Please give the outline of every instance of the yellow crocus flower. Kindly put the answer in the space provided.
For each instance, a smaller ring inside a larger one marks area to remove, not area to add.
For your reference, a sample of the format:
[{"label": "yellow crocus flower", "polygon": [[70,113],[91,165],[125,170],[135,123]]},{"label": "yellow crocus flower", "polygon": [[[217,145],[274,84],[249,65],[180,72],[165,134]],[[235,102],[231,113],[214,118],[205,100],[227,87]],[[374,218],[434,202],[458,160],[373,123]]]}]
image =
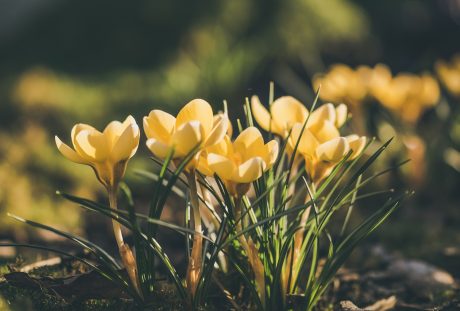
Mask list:
[{"label": "yellow crocus flower", "polygon": [[[310,149],[312,144],[320,144],[340,136],[339,128],[346,122],[348,114],[347,105],[341,104],[336,107],[333,104],[329,103],[319,107],[319,108],[313,111],[308,119],[304,132],[305,137],[309,137],[310,138],[301,140],[297,150],[301,153],[306,152],[304,144],[310,146],[306,149]],[[292,153],[298,140],[303,124],[299,123],[293,124],[291,135],[288,140],[287,149],[288,153]]]},{"label": "yellow crocus flower", "polygon": [[102,133],[91,126],[86,124],[76,124],[71,131],[71,138],[74,149],[61,141],[58,136],[55,136],[55,140],[58,150],[68,159],[74,162],[91,166],[94,170],[99,181],[108,189],[114,189],[125,173],[127,162],[135,153],[139,144],[140,133],[138,125],[132,116],[128,116],[124,122],[113,121],[107,125]]},{"label": "yellow crocus flower", "polygon": [[258,124],[266,131],[270,131],[284,138],[287,137],[294,125],[299,123],[302,124],[308,119],[308,127],[313,127],[319,132],[326,130],[329,131],[329,127],[340,128],[346,122],[348,115],[348,110],[346,105],[342,104],[336,106],[330,103],[323,105],[310,114],[307,108],[301,102],[290,96],[281,97],[274,101],[270,108],[270,112],[263,106],[257,96],[253,96],[251,100],[251,106],[253,115]]},{"label": "yellow crocus flower", "polygon": [[[124,175],[128,160],[136,153],[139,143],[140,133],[139,128],[135,120],[132,116],[128,116],[124,122],[113,121],[106,126],[102,133],[91,126],[86,124],[78,124],[73,127],[71,134],[71,138],[74,149],[65,144],[55,135],[55,139],[58,149],[65,157],[74,162],[91,166],[94,170],[99,181],[106,187],[108,193],[110,208],[117,210],[117,191],[119,182]],[[113,228],[119,251],[124,266],[133,285],[136,289],[140,296],[142,296],[137,275],[137,265],[132,250],[124,241],[120,224],[117,220],[113,219]]]},{"label": "yellow crocus flower", "polygon": [[389,109],[400,117],[404,121],[410,123],[415,123],[420,117],[424,110],[437,104],[440,96],[440,90],[437,81],[429,74],[418,75],[406,73],[401,73],[384,82],[381,79],[381,83],[373,85],[372,91],[375,98],[385,107]]},{"label": "yellow crocus flower", "polygon": [[264,171],[272,167],[278,155],[278,142],[273,140],[265,144],[262,136],[259,130],[254,127],[249,127],[240,133],[233,143],[227,135],[223,143],[208,150],[206,162],[207,168],[205,172],[215,173],[223,180],[227,183],[229,190],[233,194],[238,194],[239,190],[237,185],[247,185],[261,177]]},{"label": "yellow crocus flower", "polygon": [[179,112],[176,118],[168,113],[160,110],[152,110],[148,116],[143,119],[144,130],[148,139],[146,143],[150,151],[158,158],[163,159],[167,156],[171,149],[174,148],[174,153],[173,158],[183,158],[199,145],[200,150],[208,146],[211,146],[223,139],[228,128],[228,118],[223,115],[219,115],[215,120],[212,109],[209,103],[201,99],[194,99],[184,106]]},{"label": "yellow crocus flower", "polygon": [[258,96],[252,96],[251,101],[251,107],[253,116],[262,129],[268,132],[270,131],[282,137],[286,137],[292,127],[296,123],[304,123],[308,116],[308,110],[302,103],[293,97],[289,96],[284,96],[277,99],[270,105],[270,111],[267,110],[261,103]]},{"label": "yellow crocus flower", "polygon": [[342,138],[334,127],[330,127],[320,132],[320,136],[309,128],[305,128],[302,133],[303,125],[298,123],[293,127],[291,135],[288,142],[288,146],[292,148],[298,143],[298,147],[297,152],[304,157],[307,171],[313,182],[317,184],[327,176],[335,165],[352,149],[352,153],[349,160],[356,158],[362,151],[366,142],[366,138],[356,135],[352,135]]},{"label": "yellow crocus flower", "polygon": [[173,150],[173,159],[182,159],[188,155],[196,148],[198,149],[192,160],[187,166],[185,170],[190,190],[190,197],[193,214],[193,221],[195,229],[192,249],[188,264],[186,275],[186,282],[190,297],[191,299],[195,294],[201,273],[202,255],[202,229],[196,178],[195,169],[200,163],[200,155],[204,149],[219,143],[225,137],[229,124],[228,117],[223,114],[219,114],[215,118],[211,105],[203,99],[194,99],[188,103],[181,109],[176,117],[160,110],[152,110],[149,115],[143,118],[144,130],[148,139],[146,144],[150,151],[158,158],[163,159]]},{"label": "yellow crocus flower", "polygon": [[331,67],[327,73],[323,74],[315,75],[312,82],[314,89],[318,89],[321,85],[321,90],[319,95],[321,99],[333,102],[346,102],[346,103],[354,106],[364,101],[367,95],[367,85],[366,80],[370,73],[371,69],[366,66],[361,66],[356,70],[353,69],[343,64],[336,64]]}]

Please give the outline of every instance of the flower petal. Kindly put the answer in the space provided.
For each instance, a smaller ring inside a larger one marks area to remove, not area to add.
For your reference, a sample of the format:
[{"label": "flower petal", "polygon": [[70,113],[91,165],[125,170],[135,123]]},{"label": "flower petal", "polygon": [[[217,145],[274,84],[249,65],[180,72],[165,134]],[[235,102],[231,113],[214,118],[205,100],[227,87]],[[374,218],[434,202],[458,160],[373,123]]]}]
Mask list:
[{"label": "flower petal", "polygon": [[137,124],[129,124],[123,132],[117,139],[110,154],[111,159],[114,163],[126,160],[130,158],[134,155],[137,150],[139,143],[139,137],[140,139],[139,130]]},{"label": "flower petal", "polygon": [[235,170],[235,166],[233,162],[228,158],[224,156],[212,153],[210,153],[207,157],[208,167],[209,167],[211,171],[215,172],[219,177],[225,180],[231,180],[234,174]]},{"label": "flower petal", "polygon": [[75,149],[76,149],[76,137],[80,131],[85,130],[95,131],[98,132],[95,128],[89,125],[81,123],[79,123],[74,126],[71,131],[71,137],[72,143]]},{"label": "flower petal", "polygon": [[134,118],[130,115],[129,115],[122,123],[118,121],[113,121],[109,123],[106,127],[103,132],[106,137],[109,144],[109,149],[112,150],[118,139],[129,126],[136,125],[135,128],[136,132],[135,130],[134,136],[140,135],[139,134],[139,130],[137,126],[137,124]]},{"label": "flower petal", "polygon": [[211,176],[215,173],[210,169],[208,162],[206,153],[202,152],[204,153],[201,153],[196,162],[196,169],[206,176]]},{"label": "flower petal", "polygon": [[270,122],[271,119],[269,111],[262,105],[258,97],[258,96],[253,95],[251,99],[251,106],[252,114],[257,122],[261,128],[268,132],[269,131],[270,131],[274,132],[274,128],[270,129]]},{"label": "flower petal", "polygon": [[176,119],[176,129],[188,122],[193,121],[199,121],[203,127],[204,133],[203,138],[207,137],[211,132],[213,127],[213,113],[212,108],[208,102],[202,99],[194,99],[185,105],[179,112]]},{"label": "flower petal", "polygon": [[270,109],[273,120],[276,125],[284,131],[286,135],[295,123],[304,123],[308,115],[308,111],[304,105],[299,101],[293,97],[289,96],[284,96],[275,100],[271,106]]},{"label": "flower petal", "polygon": [[264,143],[263,138],[259,130],[255,127],[248,127],[238,135],[233,144],[234,152],[240,154],[243,162],[251,158],[262,155],[264,147]]},{"label": "flower petal", "polygon": [[321,106],[313,111],[308,121],[308,125],[310,126],[314,126],[314,124],[321,123],[324,121],[328,121],[332,123],[333,124],[335,124],[336,120],[336,111],[334,105],[330,103]]},{"label": "flower petal", "polygon": [[121,122],[117,121],[111,121],[106,127],[103,132],[107,139],[111,147],[112,147],[123,132],[125,128]]},{"label": "flower petal", "polygon": [[266,167],[264,160],[260,157],[255,157],[248,160],[239,166],[233,176],[232,180],[238,183],[249,183],[254,181],[261,177]]},{"label": "flower petal", "polygon": [[143,125],[145,133],[148,138],[153,138],[167,144],[170,140],[175,128],[176,118],[169,114],[163,111],[159,110],[152,110],[147,117],[144,117],[143,121]]},{"label": "flower petal", "polygon": [[105,135],[98,131],[90,130],[82,130],[76,135],[75,140],[75,147],[78,154],[84,159],[91,162],[101,162],[106,160],[109,156],[109,152],[107,142]]},{"label": "flower petal", "polygon": [[305,128],[303,132],[302,131],[303,124],[298,123],[293,126],[289,140],[289,144],[293,151],[298,141],[299,143],[297,149],[298,152],[304,155],[314,155],[316,149],[319,144],[317,140],[313,134],[312,134],[308,128]]},{"label": "flower petal", "polygon": [[227,134],[222,141],[214,145],[207,147],[206,150],[209,153],[213,153],[222,155],[231,156],[233,153],[233,148],[232,143],[230,138]]},{"label": "flower petal", "polygon": [[310,127],[309,128],[309,129],[314,136],[315,136],[319,143],[322,143],[338,137],[340,136],[340,134],[338,130],[335,126],[334,124],[329,121],[325,120],[326,121],[319,122]]},{"label": "flower petal", "polygon": [[[223,117],[226,117],[228,120],[228,115],[224,113],[220,112],[218,114],[214,115],[213,120],[213,127],[214,129],[219,122],[220,122]],[[232,137],[233,133],[233,128],[232,124],[229,119],[228,121],[228,125],[226,134],[230,137]]]},{"label": "flower petal", "polygon": [[161,159],[165,159],[168,155],[170,151],[171,146],[169,146],[156,139],[151,138],[146,141],[146,144],[148,148],[157,158]]},{"label": "flower petal", "polygon": [[197,121],[191,121],[181,125],[174,134],[172,138],[172,143],[175,148],[175,157],[182,157],[188,154],[196,147],[202,142],[202,127],[201,122]]},{"label": "flower petal", "polygon": [[352,160],[356,158],[363,150],[366,144],[367,140],[365,136],[360,137],[357,135],[350,135],[344,138],[348,139],[347,140],[349,144],[350,148],[353,152],[351,155],[349,159]]},{"label": "flower petal", "polygon": [[346,105],[344,104],[340,104],[335,108],[336,112],[336,117],[335,126],[338,128],[342,127],[342,125],[346,122],[348,115],[348,109]]},{"label": "flower petal", "polygon": [[338,162],[346,155],[350,148],[347,139],[343,137],[339,137],[334,139],[333,139],[322,144],[317,148],[316,153],[318,158],[323,161],[334,162]]},{"label": "flower petal", "polygon": [[230,123],[227,117],[223,115],[218,115],[217,117],[218,119],[214,121],[214,125],[212,130],[208,137],[206,139],[205,146],[210,146],[214,145],[218,143],[223,140],[228,130],[229,123]]},{"label": "flower petal", "polygon": [[61,141],[58,136],[55,136],[55,142],[57,146],[58,149],[62,155],[71,161],[77,163],[84,164],[88,164],[88,162],[86,161],[81,157],[71,148],[66,144]]},{"label": "flower petal", "polygon": [[266,169],[270,169],[273,165],[275,162],[278,156],[279,150],[279,145],[277,141],[276,140],[272,140],[266,144],[265,147],[267,151],[267,154],[264,160],[266,164]]}]

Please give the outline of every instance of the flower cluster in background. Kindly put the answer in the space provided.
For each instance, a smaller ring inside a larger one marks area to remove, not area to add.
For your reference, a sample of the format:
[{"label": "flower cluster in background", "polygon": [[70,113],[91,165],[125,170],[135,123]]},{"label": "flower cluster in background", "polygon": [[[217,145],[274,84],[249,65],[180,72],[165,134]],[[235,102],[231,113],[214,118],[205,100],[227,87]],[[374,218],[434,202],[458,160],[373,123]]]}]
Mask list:
[{"label": "flower cluster in background", "polygon": [[319,74],[314,77],[313,82],[314,87],[317,88],[321,85],[320,97],[325,100],[335,102],[344,102],[349,104],[356,109],[366,102],[374,100],[393,113],[404,122],[411,124],[415,124],[419,119],[424,111],[433,107],[439,102],[440,96],[440,89],[437,81],[431,74],[425,73],[418,75],[410,73],[400,73],[394,76],[389,67],[382,64],[378,64],[374,67],[364,66],[360,66],[354,69],[342,64],[331,66],[330,70],[324,74]]}]

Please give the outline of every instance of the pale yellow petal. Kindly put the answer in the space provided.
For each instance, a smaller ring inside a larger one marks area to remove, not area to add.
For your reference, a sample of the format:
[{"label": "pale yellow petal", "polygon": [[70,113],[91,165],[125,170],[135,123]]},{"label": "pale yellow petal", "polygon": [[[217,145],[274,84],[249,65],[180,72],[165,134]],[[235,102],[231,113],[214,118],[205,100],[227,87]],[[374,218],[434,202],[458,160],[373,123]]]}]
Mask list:
[{"label": "pale yellow petal", "polygon": [[266,167],[264,160],[260,157],[255,157],[248,160],[239,166],[236,171],[233,177],[233,181],[239,183],[249,183],[254,181],[261,177]]},{"label": "pale yellow petal", "polygon": [[223,140],[228,130],[229,122],[228,118],[226,116],[222,115],[217,117],[219,119],[214,122],[214,126],[210,134],[209,135],[206,139],[205,146],[211,146],[216,144]]},{"label": "pale yellow petal", "polygon": [[110,154],[111,159],[114,163],[126,160],[130,158],[134,155],[137,150],[139,142],[139,129],[137,124],[130,124],[117,139]]},{"label": "pale yellow petal", "polygon": [[118,121],[113,121],[109,123],[106,127],[103,132],[106,137],[109,144],[109,149],[113,149],[113,148],[116,143],[116,142],[122,134],[129,126],[135,125],[136,132],[132,134],[136,137],[139,133],[139,130],[136,122],[134,118],[130,115],[122,123]]},{"label": "pale yellow petal", "polygon": [[233,148],[232,143],[230,138],[227,134],[220,142],[214,145],[207,147],[206,150],[209,153],[213,153],[221,155],[230,156],[233,154]]},{"label": "pale yellow petal", "polygon": [[334,124],[329,121],[325,120],[327,121],[319,122],[308,128],[314,136],[315,136],[319,143],[322,143],[338,137],[340,136],[340,134],[338,130],[335,126]]},{"label": "pale yellow petal", "polygon": [[[319,144],[315,137],[308,128],[305,128],[303,132],[302,132],[303,124],[297,123],[292,129],[289,144],[293,151],[298,141],[297,153],[298,152],[304,155],[313,155],[316,149]],[[300,136],[301,132],[303,136]]]},{"label": "pale yellow petal", "polygon": [[[233,135],[233,126],[231,121],[230,120],[229,118],[228,121],[228,125],[227,132],[226,134],[230,137],[234,136]],[[228,119],[228,116],[227,117]]]},{"label": "pale yellow petal", "polygon": [[106,127],[103,132],[104,134],[107,138],[108,142],[110,145],[112,147],[123,132],[125,128],[121,122],[117,121],[111,121]]},{"label": "pale yellow petal", "polygon": [[[228,119],[228,115],[224,113],[220,112],[218,114],[214,115],[213,120],[213,128],[215,128],[220,121],[221,123],[221,119],[224,117],[226,117]],[[228,120],[228,125],[226,134],[230,137],[232,137],[233,132],[233,128],[232,123]]]},{"label": "pale yellow petal", "polygon": [[331,162],[338,162],[347,154],[350,149],[347,139],[343,137],[340,137],[333,139],[322,144],[317,148],[316,153],[319,160]]},{"label": "pale yellow petal", "polygon": [[191,121],[199,121],[204,131],[204,137],[206,137],[211,133],[213,125],[213,113],[212,108],[209,103],[202,99],[194,99],[185,105],[179,112],[176,119],[176,128],[178,128],[184,124]]},{"label": "pale yellow petal", "polygon": [[353,151],[349,159],[352,160],[356,158],[363,150],[366,144],[367,140],[365,136],[360,137],[357,135],[350,135],[346,137],[347,140],[351,150],[353,150]]},{"label": "pale yellow petal", "polygon": [[76,141],[76,137],[80,131],[85,130],[96,131],[98,130],[89,125],[81,123],[79,123],[74,126],[71,131],[71,137],[72,143],[75,149],[76,149],[75,143]]},{"label": "pale yellow petal", "polygon": [[258,97],[258,96],[253,95],[251,99],[251,106],[252,114],[259,126],[267,132],[271,130],[273,133],[274,129],[270,129],[270,121],[271,119],[269,111],[262,105]]},{"label": "pale yellow petal", "polygon": [[214,172],[210,169],[207,158],[207,156],[205,153],[201,153],[196,163],[196,169],[203,174],[207,176],[213,176]]},{"label": "pale yellow petal", "polygon": [[177,129],[172,138],[172,143],[175,148],[175,157],[182,157],[187,155],[195,148],[202,143],[202,131],[203,133],[201,122],[197,121],[192,121],[183,124]]},{"label": "pale yellow petal", "polygon": [[146,141],[146,144],[148,148],[157,158],[161,159],[165,159],[168,155],[172,146],[169,146],[165,144],[160,141],[151,138]]},{"label": "pale yellow petal", "polygon": [[278,156],[279,150],[279,145],[277,141],[276,140],[272,140],[266,144],[265,147],[267,151],[266,156],[264,160],[266,164],[266,169],[270,169],[272,167],[276,160]]},{"label": "pale yellow petal", "polygon": [[97,131],[91,130],[82,130],[76,135],[75,140],[75,147],[78,154],[83,158],[88,161],[101,162],[105,161],[108,157],[109,153],[107,141],[105,135]]},{"label": "pale yellow petal", "polygon": [[290,96],[284,96],[279,98],[274,101],[270,108],[272,118],[274,123],[280,128],[286,132],[290,130],[295,123],[304,123],[308,115],[308,111],[302,103],[296,99]]},{"label": "pale yellow petal", "polygon": [[58,137],[59,136],[55,136],[55,142],[56,144],[58,149],[62,155],[71,161],[77,163],[83,164],[87,164],[88,162],[86,161],[81,157],[71,148],[66,144],[61,141]]},{"label": "pale yellow petal", "polygon": [[260,156],[262,155],[264,144],[263,138],[259,130],[255,127],[249,127],[242,131],[239,135],[235,140],[233,144],[234,152],[240,154],[243,162],[253,157]]},{"label": "pale yellow petal", "polygon": [[314,124],[321,123],[324,121],[328,121],[332,123],[333,124],[335,124],[336,120],[336,111],[334,105],[330,103],[328,103],[323,105],[316,109],[312,112],[308,121],[308,126],[313,126]]},{"label": "pale yellow petal", "polygon": [[144,117],[143,121],[143,125],[145,133],[148,138],[153,138],[167,144],[170,140],[175,128],[176,118],[169,114],[163,111],[159,110],[152,110],[147,117]]},{"label": "pale yellow petal", "polygon": [[231,180],[235,172],[236,167],[234,163],[228,158],[224,156],[216,154],[210,153],[212,154],[208,154],[207,159],[209,168],[214,172],[221,178],[225,180]]},{"label": "pale yellow petal", "polygon": [[346,122],[348,115],[348,109],[346,105],[344,104],[340,104],[335,108],[336,112],[336,117],[335,126],[338,128],[342,127],[345,122]]}]

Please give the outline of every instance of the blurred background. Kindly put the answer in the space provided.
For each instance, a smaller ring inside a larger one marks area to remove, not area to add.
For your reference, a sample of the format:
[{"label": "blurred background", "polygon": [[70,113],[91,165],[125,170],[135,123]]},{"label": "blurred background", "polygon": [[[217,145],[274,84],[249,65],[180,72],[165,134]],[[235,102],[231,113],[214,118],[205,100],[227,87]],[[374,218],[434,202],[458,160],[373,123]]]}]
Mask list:
[{"label": "blurred background", "polygon": [[[57,189],[83,196],[105,200],[91,170],[67,161],[58,152],[54,143],[54,135],[69,139],[71,126],[80,122],[93,124],[102,129],[112,119],[122,119],[132,113],[139,122],[153,107],[176,113],[180,106],[197,96],[205,99],[221,110],[223,100],[227,100],[232,120],[238,117],[246,97],[257,94],[267,103],[270,81],[275,81],[275,97],[290,93],[310,107],[317,87],[322,84],[321,101],[347,102],[352,112],[351,128],[382,140],[396,136],[391,149],[377,166],[383,169],[411,157],[413,161],[400,171],[382,179],[378,187],[389,186],[416,190],[416,195],[373,239],[393,250],[398,250],[413,256],[431,259],[460,244],[460,102],[460,60],[454,56],[460,52],[460,0],[398,0],[376,1],[353,0],[227,1],[153,1],[1,0],[0,5],[0,214],[0,238],[26,240],[55,238],[12,223],[5,216],[7,211],[31,219],[90,236],[100,234],[104,221],[87,217],[79,209],[54,194]],[[143,142],[139,153],[130,164],[127,179],[140,201],[148,199],[149,184],[132,173],[137,168],[151,168]]]}]

